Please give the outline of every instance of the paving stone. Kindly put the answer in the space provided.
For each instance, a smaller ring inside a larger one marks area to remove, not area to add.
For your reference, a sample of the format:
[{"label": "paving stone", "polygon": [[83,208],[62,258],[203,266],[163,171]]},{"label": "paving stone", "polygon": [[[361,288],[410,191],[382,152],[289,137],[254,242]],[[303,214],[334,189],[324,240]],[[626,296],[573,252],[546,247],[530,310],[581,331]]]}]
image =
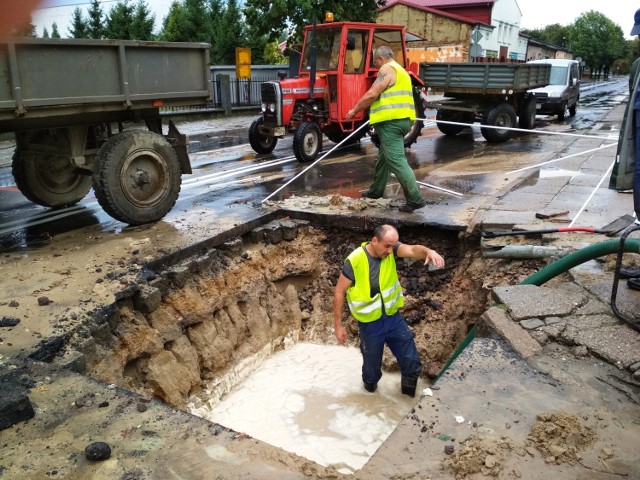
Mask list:
[{"label": "paving stone", "polygon": [[511,316],[514,320],[519,321],[535,317],[558,316],[569,315],[576,308],[586,303],[587,294],[583,292],[567,292],[562,290],[530,285],[518,285],[514,286],[494,287],[492,291],[497,301],[506,305]]},{"label": "paving stone", "polygon": [[553,316],[551,317],[546,317],[544,320],[546,325],[552,325],[557,324],[563,322],[563,320],[561,317]]},{"label": "paving stone", "polygon": [[519,322],[520,326],[527,330],[534,330],[539,327],[545,325],[545,322],[537,318],[533,318],[535,319],[529,319]]},{"label": "paving stone", "polygon": [[627,326],[622,324],[605,326],[601,328],[583,329],[570,325],[563,331],[562,336],[563,339],[576,345],[581,345],[585,346],[596,355],[621,368],[626,369],[640,361],[640,334]]},{"label": "paving stone", "polygon": [[496,307],[492,307],[481,316],[481,321],[486,323],[487,327],[497,333],[523,358],[527,358],[536,354],[541,350],[540,344],[531,337],[528,332],[512,319],[503,309]]}]

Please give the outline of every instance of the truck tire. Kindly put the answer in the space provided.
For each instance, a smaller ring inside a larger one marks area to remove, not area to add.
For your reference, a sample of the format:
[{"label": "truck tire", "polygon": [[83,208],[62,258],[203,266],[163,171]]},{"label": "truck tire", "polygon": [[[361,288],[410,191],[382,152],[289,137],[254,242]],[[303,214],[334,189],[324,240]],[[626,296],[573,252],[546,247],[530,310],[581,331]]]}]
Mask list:
[{"label": "truck tire", "polygon": [[524,100],[521,106],[521,110],[520,115],[518,121],[519,128],[524,129],[530,130],[534,128],[536,119],[536,102],[535,97],[531,97]]},{"label": "truck tire", "polygon": [[296,158],[301,162],[311,162],[315,160],[322,148],[322,131],[317,123],[310,121],[305,121],[299,125],[294,135],[293,142],[293,148]]},{"label": "truck tire", "polygon": [[[458,122],[462,123],[464,119],[462,118],[464,117],[463,112],[459,112],[451,110],[438,109],[436,115],[436,121],[440,120],[454,122]],[[437,128],[444,134],[450,136],[454,136],[461,132],[466,127],[459,125],[454,125],[439,123],[438,121]]]},{"label": "truck tire", "polygon": [[118,134],[110,138],[100,149],[94,166],[93,185],[97,200],[105,211],[115,219],[134,225],[138,225],[159,220],[173,207],[179,195],[181,184],[181,171],[179,161],[174,150],[164,137],[152,132],[140,130],[130,130]]},{"label": "truck tire", "polygon": [[266,135],[260,132],[260,127],[263,123],[263,118],[259,117],[251,123],[249,130],[249,141],[252,148],[259,154],[267,154],[273,151],[277,143],[277,137]]},{"label": "truck tire", "polygon": [[[12,173],[18,188],[25,197],[35,203],[46,207],[61,208],[74,205],[87,195],[91,187],[91,175],[81,171],[70,162],[70,144],[65,134],[51,130],[41,130],[37,131],[17,134],[18,146],[15,151],[12,160]],[[38,151],[28,151],[32,145]]]},{"label": "truck tire", "polygon": [[[516,124],[516,114],[514,109],[509,103],[502,103],[489,108],[484,112],[483,117],[482,124],[500,127],[513,128]],[[508,130],[481,128],[481,132],[484,138],[489,142],[497,143],[507,141],[511,136],[512,132]]]}]

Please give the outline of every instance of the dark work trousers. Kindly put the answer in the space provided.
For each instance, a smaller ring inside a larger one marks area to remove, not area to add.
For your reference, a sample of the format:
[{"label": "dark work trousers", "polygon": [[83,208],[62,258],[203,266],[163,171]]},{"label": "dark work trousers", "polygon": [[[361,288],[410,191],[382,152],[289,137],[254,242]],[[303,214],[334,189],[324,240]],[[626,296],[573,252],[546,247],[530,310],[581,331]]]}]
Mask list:
[{"label": "dark work trousers", "polygon": [[402,315],[398,312],[389,316],[384,313],[380,319],[368,323],[358,322],[361,344],[360,346],[363,358],[362,378],[365,383],[375,384],[379,381],[382,375],[381,367],[384,345],[387,344],[397,361],[403,376],[417,378],[420,374],[422,366],[414,341],[413,333],[409,329]]}]

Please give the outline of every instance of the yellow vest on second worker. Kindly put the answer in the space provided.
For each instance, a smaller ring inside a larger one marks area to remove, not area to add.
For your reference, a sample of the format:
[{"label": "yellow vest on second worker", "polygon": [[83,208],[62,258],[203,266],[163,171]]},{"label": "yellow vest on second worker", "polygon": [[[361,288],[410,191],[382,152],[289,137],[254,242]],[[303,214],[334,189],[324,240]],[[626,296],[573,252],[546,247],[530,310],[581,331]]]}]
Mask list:
[{"label": "yellow vest on second worker", "polygon": [[372,299],[371,295],[369,263],[365,250],[366,241],[361,247],[355,250],[347,257],[351,264],[356,282],[347,290],[347,302],[353,316],[359,321],[365,323],[372,322],[381,318],[383,311],[382,306],[384,302],[384,311],[388,316],[396,313],[404,304],[402,289],[397,275],[395,259],[392,253],[381,261],[379,279],[379,292]]},{"label": "yellow vest on second worker", "polygon": [[369,117],[370,123],[373,124],[385,121],[408,118],[412,121],[416,118],[411,79],[408,73],[395,61],[386,63],[396,71],[396,81],[394,85],[383,91],[377,99],[372,104],[370,108]]}]

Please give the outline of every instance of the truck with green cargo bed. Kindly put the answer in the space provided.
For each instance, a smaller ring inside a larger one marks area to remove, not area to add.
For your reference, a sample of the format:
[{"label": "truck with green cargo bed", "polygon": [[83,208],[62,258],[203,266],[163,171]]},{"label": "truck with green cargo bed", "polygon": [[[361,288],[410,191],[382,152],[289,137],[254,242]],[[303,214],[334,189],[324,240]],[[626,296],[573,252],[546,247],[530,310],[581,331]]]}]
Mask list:
[{"label": "truck with green cargo bed", "polygon": [[181,175],[191,173],[186,137],[169,120],[167,133],[163,133],[161,107],[204,105],[212,98],[209,65],[209,44],[112,40],[0,38],[0,132],[14,132],[16,143],[12,164],[12,171],[17,187],[30,201],[47,207],[62,208],[79,202],[92,188],[101,207],[115,219],[131,224],[143,224],[161,219],[175,205],[181,186]]},{"label": "truck with green cargo bed", "polygon": [[438,100],[426,100],[425,107],[437,110],[436,119],[439,130],[446,135],[456,135],[464,129],[477,121],[486,126],[503,128],[481,128],[482,135],[488,142],[502,142],[508,140],[512,134],[511,128],[533,129],[535,123],[536,111],[536,102],[535,95],[527,91],[549,84],[550,66],[542,64],[500,63],[482,63],[424,62],[420,64],[419,75],[429,92],[442,92],[445,98]]}]

